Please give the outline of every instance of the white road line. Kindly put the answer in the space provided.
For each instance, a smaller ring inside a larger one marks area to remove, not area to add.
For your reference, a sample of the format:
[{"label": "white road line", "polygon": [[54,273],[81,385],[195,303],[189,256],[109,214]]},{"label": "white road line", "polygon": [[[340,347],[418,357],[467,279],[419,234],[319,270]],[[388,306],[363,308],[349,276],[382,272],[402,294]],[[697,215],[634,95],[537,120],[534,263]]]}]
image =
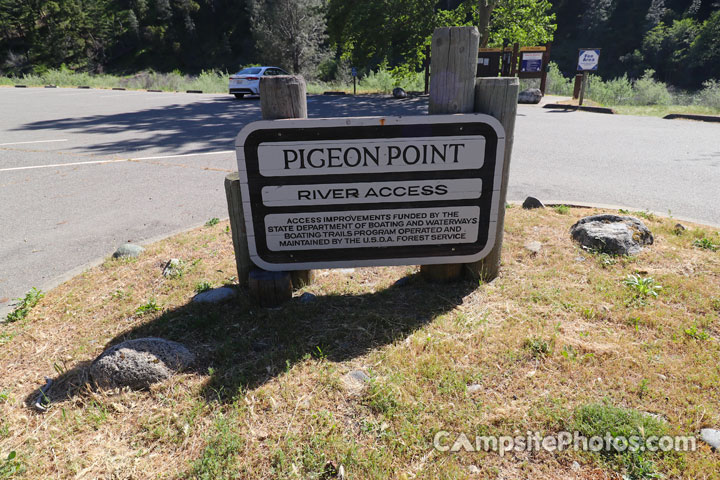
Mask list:
[{"label": "white road line", "polygon": [[1,172],[48,168],[55,168],[59,167],[98,164],[103,164],[138,161],[162,159],[201,156],[234,153],[234,150],[227,150],[229,151],[208,152],[192,154],[169,155],[165,156],[159,156],[135,158],[108,160],[65,163],[58,164],[29,166],[0,169]]},{"label": "white road line", "polygon": [[68,166],[85,165],[94,164],[101,164],[123,162],[130,161],[127,159],[120,159],[118,160],[107,160],[97,161],[79,162],[56,164],[19,167],[0,169],[0,172],[13,171],[34,169],[49,168],[61,167]]},{"label": "white road line", "polygon": [[4,143],[0,143],[0,146],[6,146],[17,145],[26,144],[41,143],[62,142],[69,141],[66,139],[59,139],[55,140],[48,140],[26,141],[20,142]]},{"label": "white road line", "polygon": [[128,159],[131,160],[151,160],[173,158],[189,157],[198,156],[225,154],[234,153],[236,150],[226,150],[228,151],[206,152],[202,153],[184,154],[175,155],[159,156],[144,157]]}]

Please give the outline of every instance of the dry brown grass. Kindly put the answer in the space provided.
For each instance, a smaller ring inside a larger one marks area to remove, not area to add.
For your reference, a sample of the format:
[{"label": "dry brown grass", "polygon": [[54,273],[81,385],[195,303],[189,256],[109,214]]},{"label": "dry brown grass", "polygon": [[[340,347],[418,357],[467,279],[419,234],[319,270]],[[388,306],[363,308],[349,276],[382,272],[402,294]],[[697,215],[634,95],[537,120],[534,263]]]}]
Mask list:
[{"label": "dry brown grass", "polygon": [[[619,478],[617,465],[578,453],[441,453],[432,449],[432,436],[439,430],[482,434],[513,435],[531,430],[553,433],[568,427],[578,406],[601,401],[663,416],[674,434],[693,434],[703,427],[719,427],[720,253],[693,247],[696,237],[720,238],[714,230],[694,225],[680,235],[673,234],[674,220],[655,217],[646,220],[657,242],[637,257],[616,259],[582,251],[569,240],[569,227],[590,209],[527,211],[516,208],[508,210],[502,276],[490,284],[429,285],[419,278],[415,267],[322,271],[315,284],[304,289],[319,296],[309,305],[294,301],[278,309],[262,309],[251,304],[242,290],[237,303],[203,308],[188,304],[197,283],[206,280],[217,286],[234,280],[235,271],[231,240],[224,222],[185,233],[153,245],[138,260],[108,261],[49,292],[24,321],[0,326],[0,462],[14,450],[27,478],[320,478],[328,461],[343,464],[349,479],[426,478]],[[84,367],[108,345],[149,334],[184,342],[199,355],[197,367],[147,392],[95,392],[81,385]],[[697,452],[656,457],[657,469],[669,478],[719,478],[720,457],[703,444]],[[621,280],[634,273],[654,277],[663,288],[657,300],[636,301]],[[56,378],[57,392],[72,392],[41,414],[28,407],[46,377]],[[162,277],[162,266],[171,256],[184,260],[184,275],[170,279]],[[347,372],[362,369],[373,379],[365,386],[348,381]],[[163,310],[141,316],[135,310],[153,298]],[[537,256],[522,247],[535,239],[544,245]],[[547,345],[547,353],[537,354],[528,344]],[[409,282],[397,287],[393,282],[409,274]],[[578,472],[569,468],[574,460],[582,465]],[[481,470],[473,476],[467,468],[472,464]],[[482,385],[470,394],[468,384]]]}]

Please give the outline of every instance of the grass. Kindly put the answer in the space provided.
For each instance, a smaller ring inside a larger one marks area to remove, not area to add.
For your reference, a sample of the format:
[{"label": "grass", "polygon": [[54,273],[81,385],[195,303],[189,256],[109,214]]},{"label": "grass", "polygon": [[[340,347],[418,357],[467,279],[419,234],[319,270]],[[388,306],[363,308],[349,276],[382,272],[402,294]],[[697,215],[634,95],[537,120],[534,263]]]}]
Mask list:
[{"label": "grass", "polygon": [[18,302],[13,310],[6,316],[6,322],[15,322],[24,319],[44,296],[43,292],[37,288],[33,287],[25,296],[17,299]]},{"label": "grass", "polygon": [[[235,302],[213,306],[191,303],[197,283],[225,284],[237,275],[231,237],[225,233],[227,222],[190,231],[154,244],[132,262],[110,259],[47,293],[22,322],[0,324],[0,333],[13,337],[0,347],[0,466],[11,450],[27,478],[322,478],[341,465],[350,479],[563,478],[573,474],[578,478],[720,478],[720,457],[699,440],[697,451],[635,455],[573,452],[440,452],[432,448],[434,434],[440,430],[477,435],[553,434],[575,428],[584,433],[666,432],[672,435],[695,435],[702,428],[720,426],[720,372],[716,366],[720,348],[720,254],[692,245],[699,238],[717,238],[713,229],[687,223],[684,235],[674,235],[675,220],[655,215],[646,221],[656,241],[636,257],[615,257],[607,264],[572,243],[568,230],[580,217],[605,211],[570,207],[564,216],[550,210],[507,209],[501,277],[489,283],[428,284],[417,273],[417,266],[318,271],[314,283],[295,293],[295,298],[278,309],[262,309],[250,302],[243,288]],[[148,335],[183,342],[199,357],[195,367],[145,392],[122,391],[102,392],[68,387],[107,346]],[[29,410],[25,403],[34,398],[46,375],[54,379],[53,403],[43,415]],[[638,283],[664,287],[656,298],[649,293],[645,302],[628,302],[637,290],[622,283],[630,275],[638,276]],[[185,274],[170,279],[161,275],[168,258],[184,258]],[[529,241],[542,241],[542,253],[534,256],[523,247]],[[135,311],[149,299],[162,308],[139,315]],[[347,374],[362,370],[370,379],[359,384]],[[306,291],[317,296],[313,302],[301,303],[297,298]]]}]

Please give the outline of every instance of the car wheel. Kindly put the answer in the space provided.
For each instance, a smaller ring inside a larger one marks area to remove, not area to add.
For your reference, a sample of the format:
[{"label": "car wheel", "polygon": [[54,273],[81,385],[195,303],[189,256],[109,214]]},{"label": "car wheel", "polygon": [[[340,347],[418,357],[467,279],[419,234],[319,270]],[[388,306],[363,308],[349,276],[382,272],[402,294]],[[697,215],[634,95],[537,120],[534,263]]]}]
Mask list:
[{"label": "car wheel", "polygon": [[244,93],[235,93],[234,95],[236,99],[243,99],[245,95]]}]

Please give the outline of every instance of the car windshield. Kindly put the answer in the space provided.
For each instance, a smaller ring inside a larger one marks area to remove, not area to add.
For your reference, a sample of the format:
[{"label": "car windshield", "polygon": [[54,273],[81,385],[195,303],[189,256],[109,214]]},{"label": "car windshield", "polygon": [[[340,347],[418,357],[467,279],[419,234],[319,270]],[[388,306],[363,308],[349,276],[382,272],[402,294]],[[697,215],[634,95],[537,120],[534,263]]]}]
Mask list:
[{"label": "car windshield", "polygon": [[245,68],[238,72],[236,75],[242,75],[251,74],[256,75],[254,74],[258,74],[263,70],[260,68]]}]

